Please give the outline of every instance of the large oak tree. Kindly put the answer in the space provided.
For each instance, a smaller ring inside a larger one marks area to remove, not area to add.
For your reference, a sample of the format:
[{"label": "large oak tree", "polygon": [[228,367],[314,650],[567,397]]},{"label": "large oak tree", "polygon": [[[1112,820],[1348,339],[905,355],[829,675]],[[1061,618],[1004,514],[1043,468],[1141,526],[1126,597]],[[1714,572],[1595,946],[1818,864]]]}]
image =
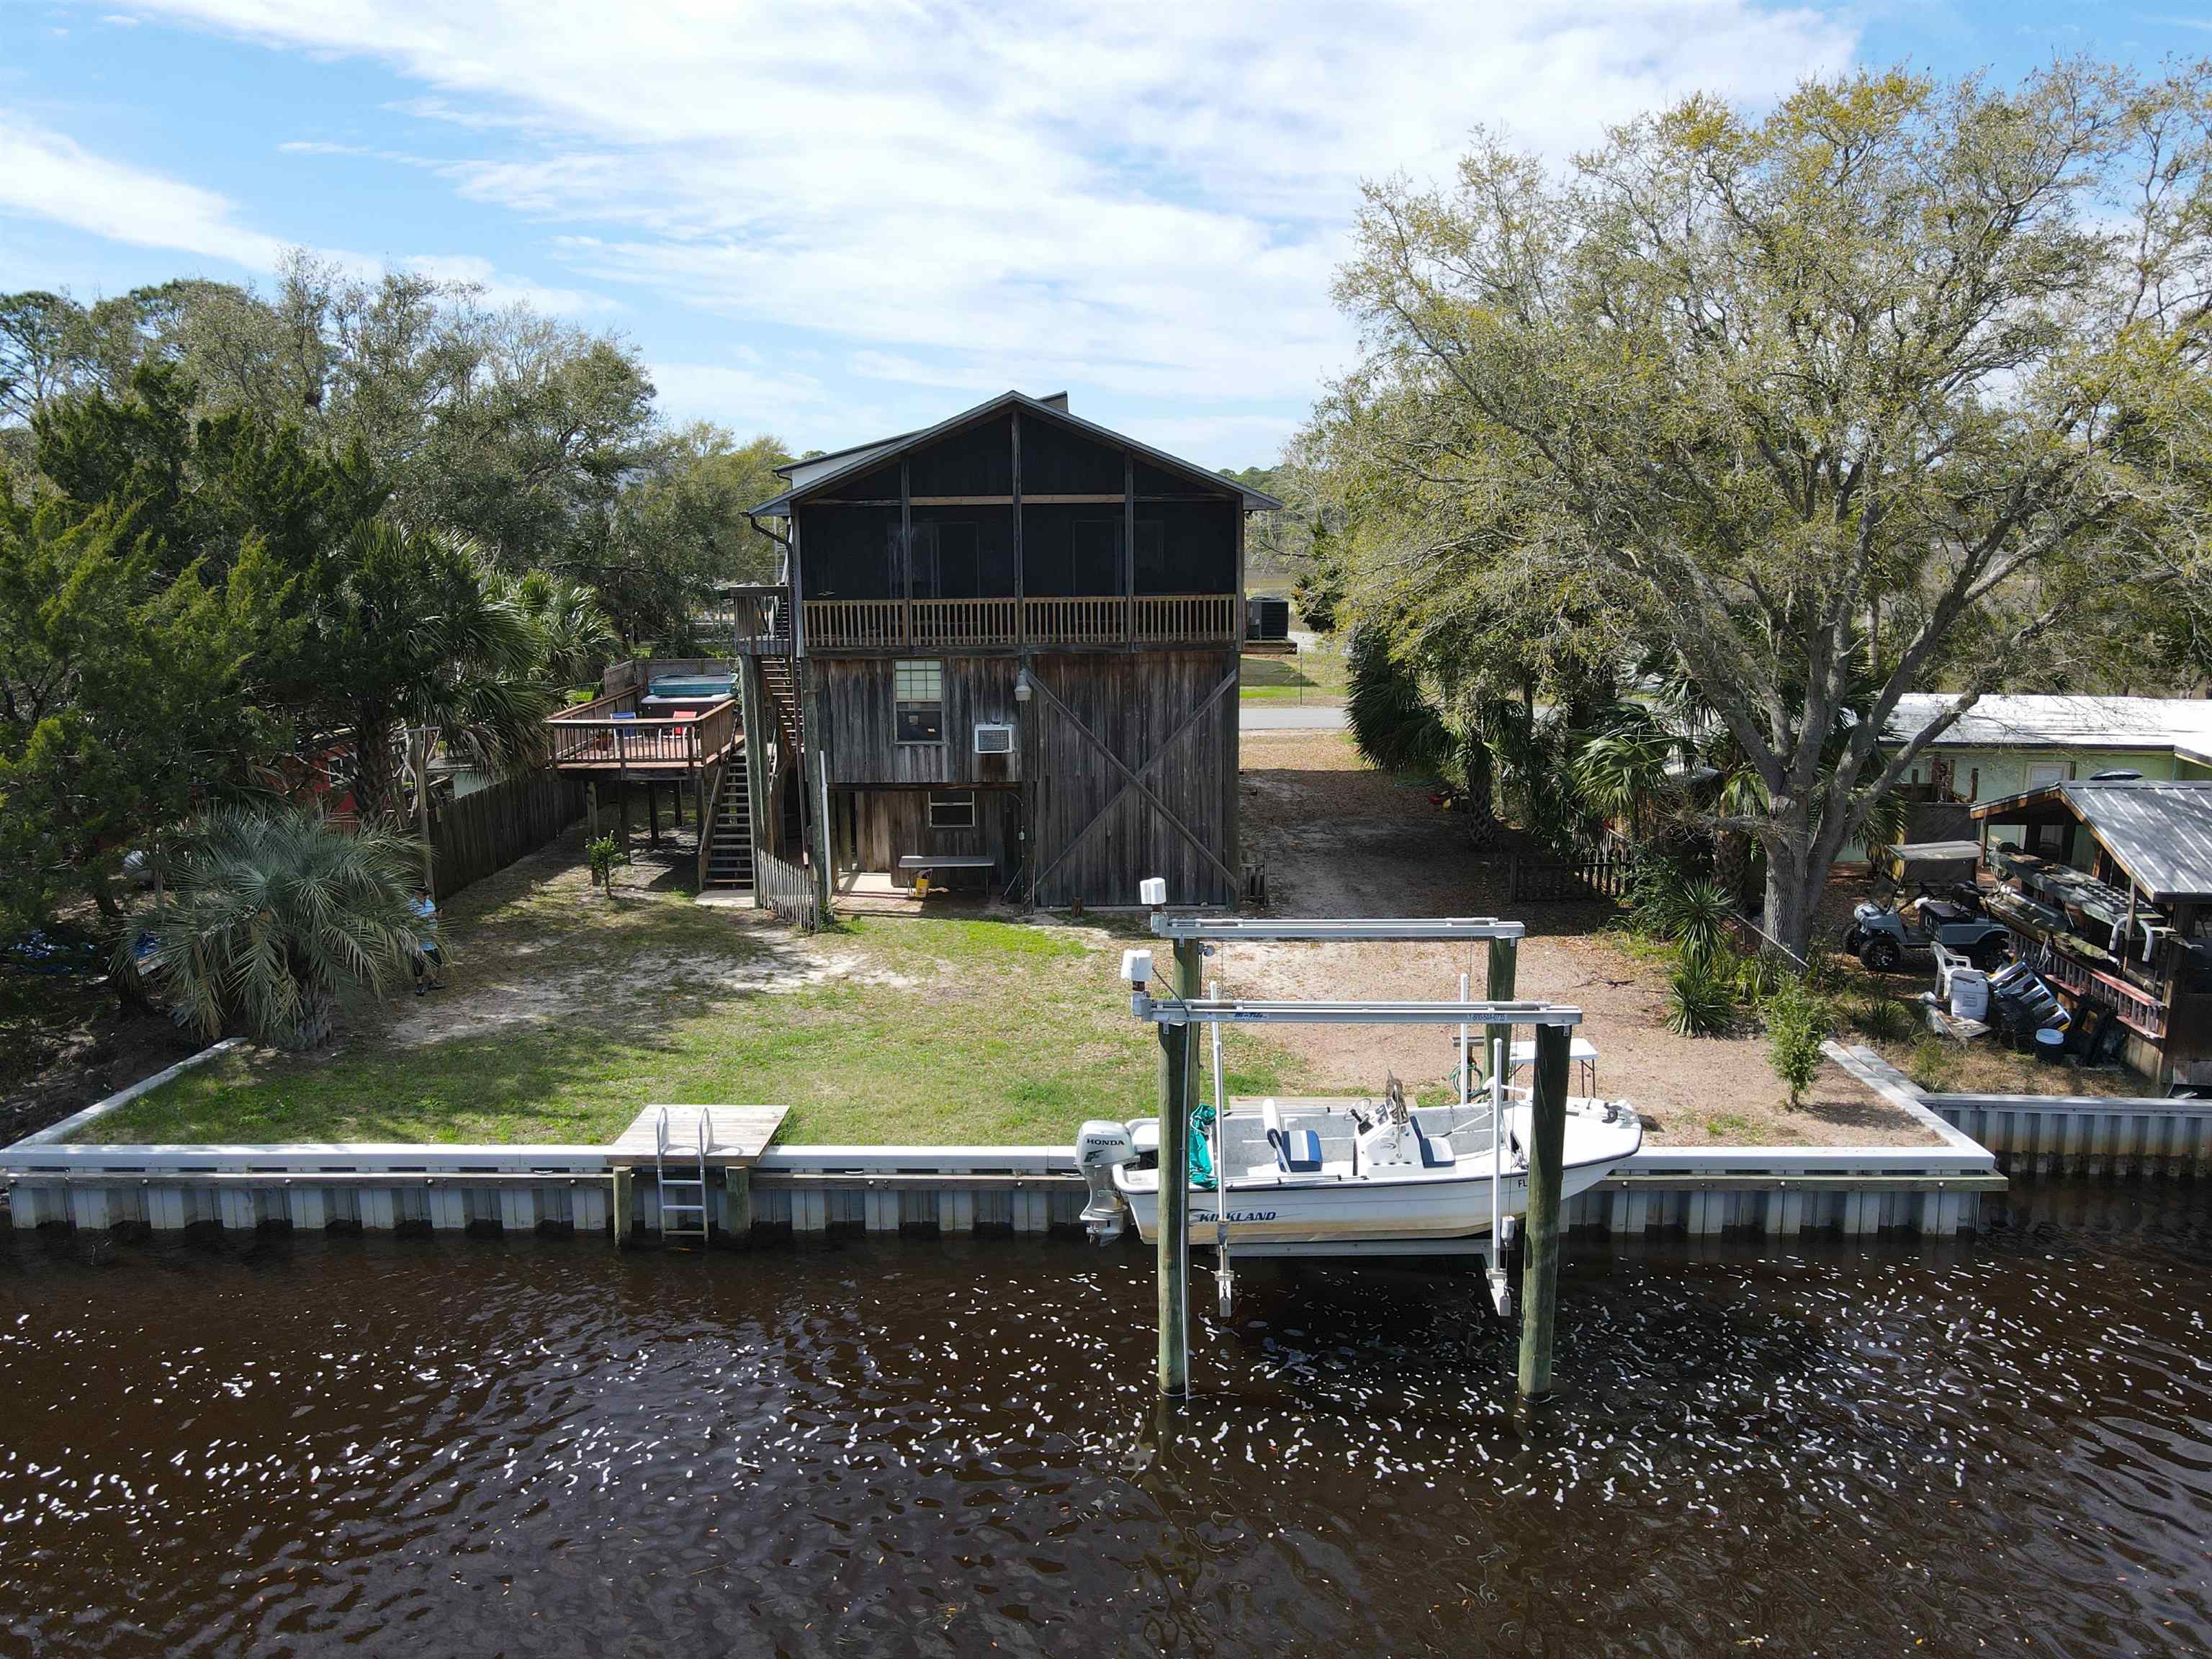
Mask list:
[{"label": "large oak tree", "polygon": [[[1607,608],[1612,635],[1674,660],[1758,779],[1759,805],[1722,821],[1765,846],[1766,932],[1802,951],[1831,864],[1945,721],[1893,748],[1877,746],[1900,696],[1920,689],[1959,691],[1954,718],[1985,690],[2075,684],[2099,662],[2130,661],[2199,607],[2212,428],[2212,69],[2187,69],[2151,83],[2087,64],[2062,64],[2012,89],[1879,73],[1808,85],[1759,119],[1701,97],[1628,125],[1563,172],[1485,139],[1442,191],[1394,181],[1371,185],[1339,297],[1366,328],[1366,359],[1321,409],[1308,441],[1349,505],[1360,603],[1413,639],[1480,647],[1481,631],[1435,629],[1439,616],[1558,612],[1562,592]],[[2151,633],[2138,600],[2155,592],[2160,623]]]}]

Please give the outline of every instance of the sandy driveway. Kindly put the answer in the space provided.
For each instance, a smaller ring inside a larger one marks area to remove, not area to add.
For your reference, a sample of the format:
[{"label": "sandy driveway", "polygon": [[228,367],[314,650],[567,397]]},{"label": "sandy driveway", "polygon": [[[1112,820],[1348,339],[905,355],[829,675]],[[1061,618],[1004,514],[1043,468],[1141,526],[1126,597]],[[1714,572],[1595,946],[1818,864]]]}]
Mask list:
[{"label": "sandy driveway", "polygon": [[[1929,1139],[1917,1124],[1833,1066],[1826,1067],[1802,1109],[1790,1113],[1759,1038],[1686,1039],[1666,1030],[1664,974],[1598,933],[1610,913],[1600,904],[1516,906],[1529,933],[1519,949],[1516,994],[1574,1003],[1586,1011],[1583,1034],[1598,1047],[1600,1092],[1628,1099],[1658,1124],[1652,1139],[1663,1145],[1916,1143]],[[1505,915],[1504,856],[1484,857],[1470,848],[1464,821],[1431,804],[1425,794],[1362,765],[1347,738],[1334,734],[1244,732],[1242,740],[1242,799],[1246,847],[1266,860],[1271,907],[1278,915]],[[1470,961],[1461,947],[1366,945],[1240,945],[1226,951],[1218,964],[1225,992],[1249,995],[1449,998]],[[1391,1068],[1423,1092],[1451,1071],[1451,1033],[1408,1027],[1273,1027],[1281,1039],[1309,1055],[1330,1086],[1372,1090]],[[1482,990],[1482,962],[1472,963],[1475,994]]]}]

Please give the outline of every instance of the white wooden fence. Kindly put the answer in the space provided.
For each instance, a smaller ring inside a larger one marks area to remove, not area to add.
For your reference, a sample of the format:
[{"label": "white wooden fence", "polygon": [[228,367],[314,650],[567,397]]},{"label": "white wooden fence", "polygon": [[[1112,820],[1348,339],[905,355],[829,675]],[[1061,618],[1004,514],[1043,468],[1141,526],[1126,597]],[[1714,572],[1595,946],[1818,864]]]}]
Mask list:
[{"label": "white wooden fence", "polygon": [[809,933],[819,930],[823,921],[818,896],[810,872],[755,848],[755,888],[757,902],[790,925]]}]

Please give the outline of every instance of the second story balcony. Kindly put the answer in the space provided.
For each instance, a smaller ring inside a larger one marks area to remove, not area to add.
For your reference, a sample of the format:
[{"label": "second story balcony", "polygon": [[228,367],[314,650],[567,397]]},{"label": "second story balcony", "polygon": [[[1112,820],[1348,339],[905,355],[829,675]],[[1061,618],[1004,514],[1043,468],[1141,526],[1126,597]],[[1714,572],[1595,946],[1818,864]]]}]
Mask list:
[{"label": "second story balcony", "polygon": [[1006,650],[1045,647],[1162,648],[1231,644],[1237,638],[1238,605],[1233,593],[1198,593],[1058,597],[809,600],[803,605],[805,648],[810,652]]}]

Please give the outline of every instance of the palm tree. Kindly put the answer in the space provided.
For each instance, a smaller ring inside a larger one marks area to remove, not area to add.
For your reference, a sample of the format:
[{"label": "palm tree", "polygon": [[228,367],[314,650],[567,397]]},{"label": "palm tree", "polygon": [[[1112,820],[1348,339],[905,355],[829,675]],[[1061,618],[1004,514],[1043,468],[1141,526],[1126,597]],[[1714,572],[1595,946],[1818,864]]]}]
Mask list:
[{"label": "palm tree", "polygon": [[542,677],[539,635],[471,538],[447,531],[410,529],[381,516],[358,524],[325,562],[314,623],[334,715],[355,733],[358,775],[356,795],[363,820],[398,817],[402,768],[415,782],[416,826],[428,848],[428,763],[435,749],[486,770],[511,771],[537,758],[544,741],[543,720],[554,703]]},{"label": "palm tree", "polygon": [[1650,813],[1680,793],[1681,777],[1669,769],[1681,742],[1653,720],[1648,712],[1631,706],[1620,710],[1607,727],[1586,739],[1571,763],[1571,777],[1583,803],[1601,819],[1623,825],[1629,836],[1640,837]]},{"label": "palm tree", "polygon": [[515,585],[514,598],[535,637],[537,654],[544,678],[556,687],[576,686],[596,678],[603,666],[620,648],[619,636],[596,595],[590,589],[540,571],[531,571]]},{"label": "palm tree", "polygon": [[166,895],[145,926],[152,942],[138,969],[173,1000],[177,1019],[210,1040],[234,1024],[262,1042],[301,1049],[328,1039],[337,988],[344,981],[364,983],[380,993],[404,976],[432,923],[417,916],[413,890],[420,866],[408,839],[370,824],[349,833],[331,828],[319,812],[286,805],[264,810],[229,805],[215,806],[185,827],[165,853]]}]

